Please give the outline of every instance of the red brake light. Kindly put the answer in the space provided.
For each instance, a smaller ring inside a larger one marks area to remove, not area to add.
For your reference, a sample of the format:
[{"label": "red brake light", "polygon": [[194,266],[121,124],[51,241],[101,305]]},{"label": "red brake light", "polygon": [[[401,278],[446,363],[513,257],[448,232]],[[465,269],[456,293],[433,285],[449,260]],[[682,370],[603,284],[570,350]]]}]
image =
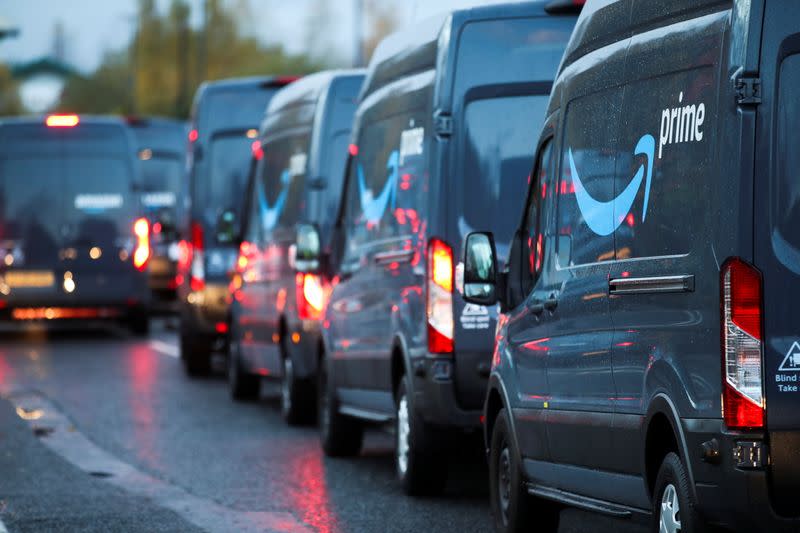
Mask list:
[{"label": "red brake light", "polygon": [[433,282],[447,292],[452,292],[453,288],[453,266],[452,249],[442,241],[437,240],[433,240],[430,245],[431,265],[431,270]]},{"label": "red brake light", "polygon": [[318,320],[322,319],[324,309],[326,300],[326,289],[322,279],[319,275],[298,273],[296,276],[296,298],[298,315],[301,320]]},{"label": "red brake light", "polygon": [[258,161],[262,160],[264,156],[264,152],[263,147],[260,140],[256,140],[251,144],[252,153],[253,157]]},{"label": "red brake light", "polygon": [[74,127],[78,125],[80,121],[79,117],[76,115],[49,115],[46,119],[46,126],[53,128],[69,128]]},{"label": "red brake light", "polygon": [[190,269],[190,286],[192,291],[200,291],[204,289],[205,285],[204,258],[204,231],[202,225],[194,220],[191,225],[192,247],[192,259]]},{"label": "red brake light", "polygon": [[453,289],[454,270],[452,248],[442,241],[437,239],[430,239],[428,250],[427,316],[428,320],[428,348],[430,353],[441,354],[451,354],[454,350]]},{"label": "red brake light", "polygon": [[723,364],[723,415],[726,426],[734,429],[759,428],[764,427],[763,356],[762,312],[763,304],[760,273],[752,266],[737,258],[733,258],[725,263],[722,270],[722,342]]},{"label": "red brake light", "polygon": [[761,323],[761,281],[759,273],[741,260],[734,260],[729,263],[728,268],[730,274],[731,300],[731,318],[733,323],[755,339],[762,340]]},{"label": "red brake light", "polygon": [[133,262],[135,267],[140,271],[144,270],[150,257],[150,228],[148,220],[145,218],[138,218],[134,224],[134,233],[137,240],[136,247],[133,256]]}]

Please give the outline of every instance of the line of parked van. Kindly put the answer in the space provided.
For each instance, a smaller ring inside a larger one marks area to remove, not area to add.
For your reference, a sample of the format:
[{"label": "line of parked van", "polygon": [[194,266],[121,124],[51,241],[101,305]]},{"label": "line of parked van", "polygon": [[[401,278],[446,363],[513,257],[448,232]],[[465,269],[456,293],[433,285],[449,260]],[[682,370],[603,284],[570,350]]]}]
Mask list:
[{"label": "line of parked van", "polygon": [[210,84],[197,96],[188,248],[181,287],[183,356],[190,374],[207,371],[212,344],[229,346],[228,377],[234,399],[255,398],[263,377],[280,380],[282,415],[291,424],[317,419],[322,446],[328,456],[357,456],[367,424],[394,424],[396,475],[408,495],[436,494],[446,486],[448,454],[482,430],[489,463],[491,506],[497,531],[557,531],[561,507],[571,506],[621,518],[649,521],[657,532],[701,531],[712,525],[743,531],[797,529],[800,512],[800,419],[796,381],[800,372],[800,321],[792,303],[800,299],[800,189],[792,140],[800,110],[794,97],[800,5],[776,1],[683,0],[666,3],[622,0],[588,3],[557,0],[459,10],[382,41],[366,71],[325,71],[294,82],[273,95],[252,146],[251,166],[240,212],[205,210],[201,165],[215,165],[212,144],[220,133],[203,121],[212,93],[231,90],[227,84]]},{"label": "line of parked van", "polygon": [[134,167],[149,161],[174,169],[175,148],[146,136],[141,124],[78,116],[2,122],[0,131],[0,313],[15,320],[123,317],[138,333],[147,333],[146,269],[154,254],[167,257],[150,277],[152,289],[177,296],[182,360],[190,376],[209,373],[213,351],[225,351],[231,395],[238,400],[257,398],[263,378],[281,382],[281,410],[288,424],[318,421],[322,447],[329,456],[357,456],[366,426],[392,424],[396,438],[395,466],[402,488],[410,495],[438,494],[446,486],[448,455],[482,435],[489,463],[491,508],[497,531],[556,531],[563,506],[649,523],[656,532],[697,532],[714,526],[741,531],[796,531],[800,525],[800,319],[800,185],[794,125],[800,122],[800,4],[777,0],[617,0],[613,1],[544,0],[450,12],[383,40],[366,70],[326,71],[299,79],[276,77],[209,82],[199,90],[193,107],[185,178],[171,197],[164,177],[143,185]]}]

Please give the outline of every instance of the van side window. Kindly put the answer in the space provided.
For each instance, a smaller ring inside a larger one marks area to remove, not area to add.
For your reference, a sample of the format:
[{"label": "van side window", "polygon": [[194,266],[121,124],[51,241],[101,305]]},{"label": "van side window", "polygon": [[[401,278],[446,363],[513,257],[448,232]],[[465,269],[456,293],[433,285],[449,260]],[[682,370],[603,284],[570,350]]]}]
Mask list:
[{"label": "van side window", "polygon": [[548,188],[552,186],[552,139],[548,139],[541,147],[531,178],[531,189],[526,210],[523,234],[524,263],[523,268],[523,289],[526,294],[532,290],[536,280],[541,272],[544,259],[544,250],[546,242],[543,232],[543,201],[546,197]]},{"label": "van side window", "polygon": [[561,170],[557,187],[557,265],[562,268],[611,260],[615,259],[614,226],[614,214],[610,207],[614,198],[620,109],[622,101],[622,90],[615,89],[591,94],[569,103],[564,120],[564,136],[561,158]]},{"label": "van side window", "polygon": [[266,142],[264,149],[264,162],[261,173],[260,187],[256,187],[254,192],[260,206],[264,231],[272,231],[276,229],[294,229],[303,208],[303,197],[307,168],[307,157],[308,135],[297,135]]},{"label": "van side window", "polygon": [[347,239],[344,255],[344,264],[352,264],[361,260],[366,253],[403,248],[416,241],[421,229],[422,213],[418,212],[425,203],[426,175],[424,171],[425,132],[420,111],[416,120],[406,113],[366,123],[358,138],[358,145],[350,148],[351,158],[348,170],[344,223]]}]

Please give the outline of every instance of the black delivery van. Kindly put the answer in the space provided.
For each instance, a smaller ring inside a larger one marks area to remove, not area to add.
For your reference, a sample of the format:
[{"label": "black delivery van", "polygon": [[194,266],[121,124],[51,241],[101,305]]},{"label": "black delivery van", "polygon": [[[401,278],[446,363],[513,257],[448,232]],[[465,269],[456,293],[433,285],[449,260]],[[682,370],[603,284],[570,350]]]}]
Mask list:
[{"label": "black delivery van", "polygon": [[112,319],[125,321],[135,334],[147,334],[149,296],[147,270],[150,253],[150,228],[140,206],[138,166],[135,156],[135,141],[125,123],[120,119],[70,115],[52,115],[45,117],[0,120],[0,316],[15,321],[73,319],[81,320]]},{"label": "black delivery van", "polygon": [[524,210],[507,209],[518,227],[504,271],[498,275],[491,235],[477,232],[468,238],[463,287],[471,302],[502,306],[485,409],[492,505],[498,531],[556,531],[559,507],[565,504],[616,516],[651,519],[653,532],[697,532],[712,524],[743,532],[800,530],[800,311],[800,199],[798,128],[800,121],[800,4],[790,1],[734,1],[700,0],[665,2],[638,0],[588,3],[577,24],[555,81]]},{"label": "black delivery van", "polygon": [[228,284],[238,253],[236,238],[239,232],[242,207],[252,160],[252,144],[258,138],[258,127],[269,101],[278,90],[295,79],[290,77],[258,77],[205,82],[197,91],[192,108],[187,159],[187,177],[183,188],[186,205],[179,206],[181,239],[179,251],[177,284],[180,325],[180,344],[181,356],[188,374],[199,375],[209,372],[212,351],[216,348],[226,349],[229,327]]},{"label": "black delivery van", "polygon": [[325,298],[329,281],[316,274],[295,273],[295,244],[297,223],[313,224],[319,231],[322,245],[327,244],[339,205],[353,117],[364,76],[362,71],[325,71],[301,79],[278,92],[270,102],[254,151],[257,162],[248,191],[244,225],[236,274],[232,283],[232,327],[229,360],[229,380],[233,398],[254,398],[258,396],[260,377],[281,379],[281,406],[283,415],[290,424],[312,420],[316,409],[315,378],[321,342],[320,334]]},{"label": "black delivery van", "polygon": [[127,117],[127,123],[131,128],[137,141],[136,150],[141,169],[141,202],[150,223],[152,256],[148,265],[149,283],[152,295],[151,304],[156,311],[168,311],[175,305],[177,284],[177,262],[179,254],[178,237],[178,215],[179,199],[185,171],[185,158],[188,129],[186,122],[171,119],[152,117]]},{"label": "black delivery van", "polygon": [[[532,159],[533,135],[544,119],[551,84],[576,19],[574,14],[556,15],[546,12],[543,1],[468,9],[415,25],[413,29],[390,36],[378,46],[370,65],[356,115],[343,200],[329,255],[322,261],[323,273],[332,280],[333,287],[324,322],[325,350],[320,375],[320,425],[323,448],[330,455],[356,454],[360,451],[364,423],[394,422],[397,426],[396,468],[403,487],[409,493],[437,492],[444,487],[447,472],[445,456],[464,442],[458,435],[479,434],[481,410],[488,377],[496,312],[467,304],[453,287],[463,237],[475,228],[492,227],[502,247],[512,237],[513,223],[503,214],[522,206]],[[298,240],[297,257],[314,257]]]}]

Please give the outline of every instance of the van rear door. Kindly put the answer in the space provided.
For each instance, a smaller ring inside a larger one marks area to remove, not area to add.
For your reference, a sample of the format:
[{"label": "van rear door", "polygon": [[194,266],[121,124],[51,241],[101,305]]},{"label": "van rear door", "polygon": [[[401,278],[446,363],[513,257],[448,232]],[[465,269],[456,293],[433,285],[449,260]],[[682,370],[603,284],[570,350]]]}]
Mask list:
[{"label": "van rear door", "polygon": [[766,400],[766,422],[770,441],[772,500],[777,510],[783,514],[797,515],[800,511],[796,503],[800,497],[800,402],[800,280],[800,143],[800,35],[800,4],[767,2],[763,30],[760,75],[762,83],[762,104],[758,107],[757,154],[754,190],[754,262],[763,275],[764,381]]},{"label": "van rear door", "polygon": [[[23,124],[4,127],[0,139],[0,254],[7,281],[14,280],[11,292],[20,298],[34,288],[38,296],[45,297],[45,289],[52,289],[46,299],[50,303],[54,296],[75,298],[83,295],[106,300],[111,292],[130,291],[131,256],[133,251],[133,224],[139,210],[139,203],[134,194],[134,168],[128,139],[122,127],[110,125],[80,125],[70,130]],[[73,294],[61,294],[61,279],[68,271],[81,281]]]}]

